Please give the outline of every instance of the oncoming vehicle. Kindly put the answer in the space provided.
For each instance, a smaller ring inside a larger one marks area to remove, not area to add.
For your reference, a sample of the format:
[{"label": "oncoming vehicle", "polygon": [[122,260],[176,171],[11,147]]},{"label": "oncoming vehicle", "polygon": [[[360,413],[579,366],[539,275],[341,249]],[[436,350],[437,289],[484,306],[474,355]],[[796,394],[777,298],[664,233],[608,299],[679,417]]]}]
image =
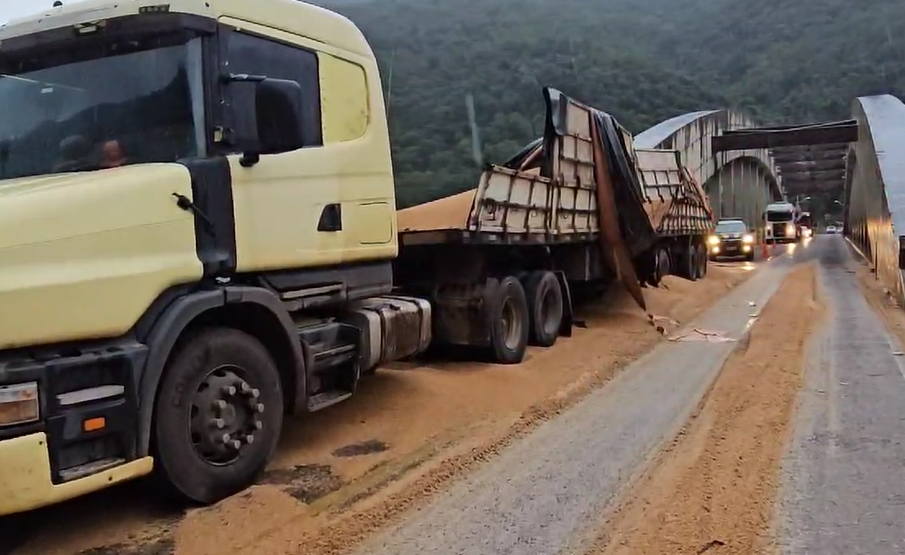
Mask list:
[{"label": "oncoming vehicle", "polygon": [[764,215],[765,240],[767,244],[782,243],[793,243],[798,241],[800,237],[799,230],[797,223],[797,210],[793,204],[786,202],[780,202],[767,205]]},{"label": "oncoming vehicle", "polygon": [[800,237],[806,239],[812,237],[813,233],[813,221],[810,212],[802,212],[799,216],[797,221],[798,229]]},{"label": "oncoming vehicle", "polygon": [[746,223],[740,219],[721,219],[717,223],[713,234],[708,239],[710,258],[715,260],[721,257],[743,257],[749,261],[754,260],[755,253],[754,249],[755,235],[753,231],[749,229]]}]

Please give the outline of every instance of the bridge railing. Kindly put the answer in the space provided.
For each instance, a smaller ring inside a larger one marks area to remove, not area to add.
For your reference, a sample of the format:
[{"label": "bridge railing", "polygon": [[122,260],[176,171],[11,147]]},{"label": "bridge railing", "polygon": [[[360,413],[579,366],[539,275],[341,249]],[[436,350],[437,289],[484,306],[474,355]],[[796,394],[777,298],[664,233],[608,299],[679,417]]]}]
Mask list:
[{"label": "bridge railing", "polygon": [[905,104],[890,94],[857,98],[853,106],[853,115],[859,124],[859,139],[851,145],[847,158],[845,186],[845,234],[862,252],[873,265],[877,276],[901,306],[905,306],[905,285],[902,271],[905,266]]}]

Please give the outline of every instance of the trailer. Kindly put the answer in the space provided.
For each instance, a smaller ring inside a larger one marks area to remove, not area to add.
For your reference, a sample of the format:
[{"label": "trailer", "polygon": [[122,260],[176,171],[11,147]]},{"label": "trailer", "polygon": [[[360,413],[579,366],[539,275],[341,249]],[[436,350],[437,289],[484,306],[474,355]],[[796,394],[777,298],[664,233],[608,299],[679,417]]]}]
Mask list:
[{"label": "trailer", "polygon": [[546,109],[545,134],[505,163],[485,168],[475,189],[398,212],[400,254],[393,267],[397,285],[404,294],[428,298],[434,310],[433,341],[447,344],[486,347],[498,363],[517,363],[523,359],[527,345],[552,346],[558,336],[570,334],[573,300],[585,298],[620,280],[644,309],[643,285],[658,286],[665,275],[675,274],[694,281],[706,275],[708,261],[706,239],[715,225],[706,195],[682,164],[677,150],[634,149],[631,135],[612,117],[548,87],[543,90]]}]

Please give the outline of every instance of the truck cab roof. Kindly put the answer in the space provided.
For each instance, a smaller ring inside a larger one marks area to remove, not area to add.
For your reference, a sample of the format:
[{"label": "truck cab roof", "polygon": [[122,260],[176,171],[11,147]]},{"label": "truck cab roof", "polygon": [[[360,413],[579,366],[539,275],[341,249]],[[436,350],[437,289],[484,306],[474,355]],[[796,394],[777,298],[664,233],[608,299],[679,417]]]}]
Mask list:
[{"label": "truck cab roof", "polygon": [[373,55],[369,45],[356,25],[343,16],[320,7],[297,0],[156,0],[84,0],[46,9],[34,15],[14,19],[0,26],[0,41],[20,36],[126,16],[146,14],[173,13],[201,16],[225,23],[232,19],[249,22],[288,32],[292,32],[366,57]]},{"label": "truck cab roof", "polygon": [[794,211],[796,207],[792,204],[787,202],[780,202],[776,203],[771,203],[766,206],[765,211]]}]

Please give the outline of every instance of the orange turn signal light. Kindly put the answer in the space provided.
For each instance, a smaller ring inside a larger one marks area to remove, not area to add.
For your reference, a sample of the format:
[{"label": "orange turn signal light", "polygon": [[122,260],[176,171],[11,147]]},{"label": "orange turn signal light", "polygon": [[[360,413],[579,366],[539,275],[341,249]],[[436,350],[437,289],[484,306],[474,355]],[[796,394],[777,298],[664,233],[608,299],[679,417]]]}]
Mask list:
[{"label": "orange turn signal light", "polygon": [[106,421],[104,417],[95,417],[83,421],[83,429],[85,433],[97,431],[104,429],[106,425]]}]

